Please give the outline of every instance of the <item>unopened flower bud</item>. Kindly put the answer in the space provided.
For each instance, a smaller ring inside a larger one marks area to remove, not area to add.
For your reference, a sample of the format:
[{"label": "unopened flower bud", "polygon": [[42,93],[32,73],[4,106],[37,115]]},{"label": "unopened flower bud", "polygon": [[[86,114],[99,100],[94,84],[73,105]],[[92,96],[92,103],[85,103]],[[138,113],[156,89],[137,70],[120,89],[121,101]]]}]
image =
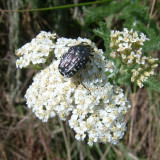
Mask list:
[{"label": "unopened flower bud", "polygon": [[154,64],[150,67],[153,69],[159,66],[157,65],[159,64]]},{"label": "unopened flower bud", "polygon": [[146,71],[144,73],[145,76],[149,77],[150,75],[150,73]]}]

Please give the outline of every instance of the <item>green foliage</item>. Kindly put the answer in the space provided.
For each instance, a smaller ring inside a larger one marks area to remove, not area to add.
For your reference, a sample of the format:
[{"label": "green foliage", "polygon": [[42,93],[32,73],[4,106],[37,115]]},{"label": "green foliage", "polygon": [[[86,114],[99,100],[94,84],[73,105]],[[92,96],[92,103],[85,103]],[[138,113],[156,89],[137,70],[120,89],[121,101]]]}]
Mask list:
[{"label": "green foliage", "polygon": [[123,0],[122,2],[112,1],[111,3],[107,3],[105,6],[105,4],[102,6],[86,9],[84,9],[85,14],[86,16],[84,18],[86,24],[90,24],[91,23],[96,22],[96,23],[101,21],[102,20],[106,17],[110,15],[115,14],[121,11],[123,7],[127,5],[128,3],[129,5],[129,0]]},{"label": "green foliage", "polygon": [[106,47],[107,56],[109,56],[110,51],[111,53],[110,44],[110,30],[107,28],[106,23],[102,22],[99,23],[100,28],[96,29],[93,30],[93,31],[95,34],[96,35],[102,38],[104,41],[105,49]]},{"label": "green foliage", "polygon": [[138,30],[142,32],[146,35],[148,36],[146,37],[155,37],[156,35],[156,33],[154,29],[150,28],[149,28],[145,25],[140,22],[139,22],[135,25],[137,26],[133,29]]},{"label": "green foliage", "polygon": [[131,81],[130,81],[132,74],[121,74],[120,76],[119,74],[118,80],[118,84],[124,84],[128,86],[131,84]]},{"label": "green foliage", "polygon": [[158,92],[160,92],[160,82],[153,77],[150,77],[147,79],[148,80],[144,82],[144,84],[146,87]]},{"label": "green foliage", "polygon": [[[128,5],[123,9],[121,13],[118,17],[119,20],[125,20],[124,27],[128,26],[126,27],[130,29],[135,25],[134,23],[140,22],[138,21],[145,23],[143,24],[147,25],[149,17],[148,10],[148,8],[141,5],[142,4],[137,3],[133,3],[133,4]],[[128,22],[132,22],[133,23],[128,23]]]},{"label": "green foliage", "polygon": [[160,48],[160,37],[158,36],[154,36],[156,37],[153,37],[148,41],[145,42],[143,47],[143,51],[145,52],[150,51],[159,50]]}]

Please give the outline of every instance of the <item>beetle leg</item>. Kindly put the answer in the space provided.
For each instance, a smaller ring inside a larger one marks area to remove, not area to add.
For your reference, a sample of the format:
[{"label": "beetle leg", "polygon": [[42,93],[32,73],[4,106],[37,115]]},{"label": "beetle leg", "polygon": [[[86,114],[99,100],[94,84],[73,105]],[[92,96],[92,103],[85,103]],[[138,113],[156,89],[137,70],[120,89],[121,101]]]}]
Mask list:
[{"label": "beetle leg", "polygon": [[85,85],[83,84],[82,79],[82,74],[78,75],[80,76],[80,82],[83,86],[86,90],[87,89]]}]

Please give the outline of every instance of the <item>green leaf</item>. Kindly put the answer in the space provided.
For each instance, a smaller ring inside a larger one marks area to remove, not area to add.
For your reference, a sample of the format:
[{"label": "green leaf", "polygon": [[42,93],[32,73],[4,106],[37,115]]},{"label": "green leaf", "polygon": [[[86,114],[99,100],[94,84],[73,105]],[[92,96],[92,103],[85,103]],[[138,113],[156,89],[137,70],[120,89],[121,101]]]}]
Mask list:
[{"label": "green leaf", "polygon": [[158,50],[160,49],[160,37],[158,36],[154,37],[153,36],[151,40],[150,38],[150,40],[145,42],[143,47],[143,51],[145,52],[149,51]]},{"label": "green leaf", "polygon": [[130,85],[131,81],[131,74],[122,74],[124,75],[120,75],[118,78],[118,83],[121,84],[126,84],[127,86]]},{"label": "green leaf", "polygon": [[109,4],[107,2],[106,6],[105,4],[102,6],[86,9],[84,10],[85,14],[84,21],[85,19],[85,23],[89,24],[94,22],[98,22],[105,18],[106,16],[120,12],[123,8],[125,6],[131,2],[128,0],[124,0],[120,2],[114,1]]},{"label": "green leaf", "polygon": [[137,24],[137,30],[141,31],[142,32],[149,37],[155,37],[156,36],[156,32],[153,30],[155,29],[149,28],[140,22],[138,23]]},{"label": "green leaf", "polygon": [[140,20],[147,24],[149,19],[148,8],[143,6],[138,3],[133,3],[135,4],[128,5],[123,9],[119,17],[117,18],[120,19],[129,19],[134,17],[135,20],[138,21]]},{"label": "green leaf", "polygon": [[109,56],[110,52],[111,52],[110,45],[110,30],[107,28],[106,23],[102,22],[99,23],[100,28],[96,29],[93,30],[93,31],[97,36],[101,37],[104,41],[104,45],[106,49],[107,56]]},{"label": "green leaf", "polygon": [[158,92],[160,92],[160,82],[157,80],[152,76],[148,78],[143,84],[147,87]]}]

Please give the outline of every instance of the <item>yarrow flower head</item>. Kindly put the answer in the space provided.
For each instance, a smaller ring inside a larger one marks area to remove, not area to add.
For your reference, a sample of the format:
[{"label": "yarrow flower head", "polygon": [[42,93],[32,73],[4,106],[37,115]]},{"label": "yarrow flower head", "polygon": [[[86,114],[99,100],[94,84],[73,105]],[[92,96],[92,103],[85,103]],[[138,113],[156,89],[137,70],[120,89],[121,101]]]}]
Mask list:
[{"label": "yarrow flower head", "polygon": [[[95,44],[88,39],[84,38],[85,39],[79,38],[75,39],[59,38],[54,44],[54,48],[50,49],[53,51],[55,57],[52,62],[48,67],[41,71],[34,77],[33,82],[28,89],[25,95],[27,102],[27,106],[32,109],[36,116],[44,122],[47,122],[48,119],[57,115],[62,119],[60,120],[66,120],[67,116],[70,115],[69,126],[76,132],[75,138],[80,141],[85,140],[83,139],[88,138],[88,143],[91,147],[94,142],[101,142],[103,143],[110,142],[116,145],[123,136],[126,129],[126,125],[124,121],[124,117],[130,107],[131,107],[129,102],[124,96],[122,89],[110,83],[105,73],[106,71],[112,73],[114,72],[114,64],[105,59],[103,55],[103,51],[95,46]],[[90,62],[86,64],[86,68],[77,73],[76,75],[70,78],[63,77],[58,70],[58,66],[60,62],[62,56],[68,51],[71,46],[82,44],[90,45],[93,51],[93,56],[90,57]]]},{"label": "yarrow flower head", "polygon": [[126,28],[124,28],[124,30],[120,32],[121,31],[111,31],[111,41],[110,46],[112,50],[110,56],[115,59],[115,58],[119,58],[119,59],[122,63],[124,66],[133,65],[138,65],[139,67],[131,70],[132,74],[131,80],[132,82],[136,82],[137,84],[140,88],[143,87],[143,82],[145,82],[148,78],[150,76],[155,74],[154,69],[158,66],[157,61],[159,59],[144,56],[142,52],[142,47],[145,41],[150,39],[148,39],[142,32],[139,37],[138,32],[133,32],[133,29],[130,30],[130,31]]},{"label": "yarrow flower head", "polygon": [[111,54],[109,55],[114,58],[118,57],[124,63],[129,65],[137,63],[139,64],[141,63],[140,59],[142,55],[142,49],[143,43],[147,40],[149,40],[142,32],[139,37],[137,32],[133,32],[133,29],[130,30],[130,31],[126,28],[124,28],[124,30],[120,32],[121,31],[111,31],[111,41],[110,46],[112,50]]},{"label": "yarrow flower head", "polygon": [[20,58],[16,61],[16,65],[18,69],[19,68],[27,67],[33,64],[33,65],[43,63],[47,62],[46,61],[46,59],[49,55],[52,50],[53,52],[54,45],[54,41],[56,37],[56,34],[51,34],[49,31],[48,33],[43,31],[41,31],[37,36],[36,38],[32,39],[32,41],[31,42],[26,44],[22,47],[20,49],[16,50],[16,55]]},{"label": "yarrow flower head", "polygon": [[136,81],[138,86],[141,88],[142,86],[143,88],[143,82],[147,80],[149,76],[154,75],[155,75],[154,69],[155,71],[155,69],[158,65],[156,61],[159,59],[149,57],[143,56],[142,59],[143,63],[140,65],[142,66],[136,69],[132,69],[133,76],[132,74],[131,80],[132,82]]}]

